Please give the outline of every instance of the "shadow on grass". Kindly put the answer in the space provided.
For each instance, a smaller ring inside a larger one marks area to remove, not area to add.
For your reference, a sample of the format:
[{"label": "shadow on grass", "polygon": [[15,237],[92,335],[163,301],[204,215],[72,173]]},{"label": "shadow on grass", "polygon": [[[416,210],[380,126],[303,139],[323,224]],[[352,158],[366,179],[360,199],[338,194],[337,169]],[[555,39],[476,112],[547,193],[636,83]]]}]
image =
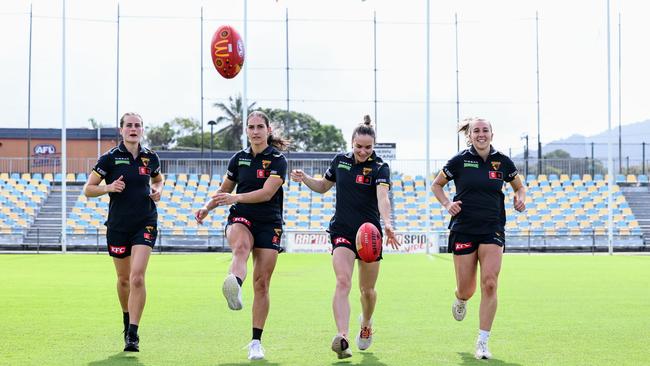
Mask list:
[{"label": "shadow on grass", "polygon": [[264,359],[260,360],[246,360],[239,363],[220,363],[216,365],[221,366],[240,366],[244,365],[263,366],[279,366],[280,364],[274,362],[270,362],[267,360]]},{"label": "shadow on grass", "polygon": [[136,354],[129,352],[120,352],[111,356],[106,359],[92,362],[88,363],[88,366],[107,366],[112,365],[135,366],[144,366],[144,364],[139,361]]},{"label": "shadow on grass", "polygon": [[489,363],[490,366],[496,366],[494,365],[503,366],[523,366],[517,363],[512,363],[494,358],[487,360],[479,360],[474,357],[474,355],[467,352],[459,352],[458,354],[462,359],[462,365],[486,365]]}]

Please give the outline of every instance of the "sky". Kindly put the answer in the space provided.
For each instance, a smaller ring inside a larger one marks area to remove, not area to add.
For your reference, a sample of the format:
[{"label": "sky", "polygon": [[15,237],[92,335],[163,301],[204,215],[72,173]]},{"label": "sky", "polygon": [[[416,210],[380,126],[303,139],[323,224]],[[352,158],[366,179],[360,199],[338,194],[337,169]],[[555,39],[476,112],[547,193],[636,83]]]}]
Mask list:
[{"label": "sky", "polygon": [[[495,148],[515,154],[523,150],[522,136],[529,134],[531,146],[537,143],[537,109],[535,12],[539,14],[540,132],[542,144],[574,134],[591,135],[607,130],[608,118],[606,0],[494,0],[430,1],[430,157],[446,160],[456,152],[456,64],[454,15],[458,15],[458,89],[460,117],[481,116],[493,122]],[[281,108],[287,107],[285,14],[289,16],[289,84],[290,108],[341,128],[346,141],[366,113],[377,123],[378,142],[397,142],[397,159],[423,159],[426,155],[426,1],[352,0],[249,0],[246,38],[247,98],[262,107]],[[89,117],[111,126],[115,124],[116,116],[132,110],[143,115],[145,126],[156,125],[180,116],[204,121],[206,131],[208,121],[220,116],[213,104],[244,91],[243,73],[230,80],[222,79],[210,63],[209,45],[213,32],[222,24],[231,24],[243,34],[244,1],[176,1],[120,0],[119,90],[117,76],[117,0],[66,0],[65,83],[66,126],[89,127]],[[27,128],[30,109],[32,128],[60,127],[62,123],[62,1],[33,0],[31,88],[31,110],[28,105],[30,1],[4,0],[0,4],[0,46],[4,51],[0,61],[0,127]],[[611,127],[619,124],[618,89],[618,19],[621,15],[621,123],[625,125],[650,118],[647,88],[650,83],[650,54],[647,50],[649,4],[642,0],[611,1]],[[377,115],[374,111],[374,78],[373,13],[377,20]],[[201,49],[203,53],[203,76],[201,70]]]}]

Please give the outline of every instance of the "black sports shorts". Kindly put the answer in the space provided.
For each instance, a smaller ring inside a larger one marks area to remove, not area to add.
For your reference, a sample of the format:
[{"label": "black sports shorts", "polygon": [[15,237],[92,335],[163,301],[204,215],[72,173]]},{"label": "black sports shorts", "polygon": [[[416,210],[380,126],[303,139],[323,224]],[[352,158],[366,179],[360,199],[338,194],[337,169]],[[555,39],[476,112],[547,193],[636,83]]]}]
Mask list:
[{"label": "black sports shorts", "polygon": [[131,250],[133,245],[146,245],[152,248],[154,247],[157,237],[157,226],[153,225],[148,225],[137,231],[125,232],[108,229],[106,235],[108,253],[111,257],[120,258],[125,258],[131,256]]},{"label": "black sports shorts", "polygon": [[253,236],[253,248],[259,248],[274,249],[281,253],[285,250],[281,245],[281,240],[283,232],[282,223],[264,223],[254,222],[245,217],[230,214],[228,217],[228,221],[225,229],[227,233],[227,227],[237,223],[246,226]]},{"label": "black sports shorts", "polygon": [[476,251],[480,244],[495,244],[505,249],[505,236],[504,232],[496,232],[485,234],[468,234],[460,232],[451,231],[449,235],[448,248],[448,252],[452,253],[455,255],[463,255],[470,254]]}]

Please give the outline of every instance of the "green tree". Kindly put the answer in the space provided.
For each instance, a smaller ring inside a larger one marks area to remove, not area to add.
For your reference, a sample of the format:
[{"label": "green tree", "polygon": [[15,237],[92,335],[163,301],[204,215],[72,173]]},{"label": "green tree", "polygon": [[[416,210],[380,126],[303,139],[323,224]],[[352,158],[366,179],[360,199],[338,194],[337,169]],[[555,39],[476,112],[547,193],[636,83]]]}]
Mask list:
[{"label": "green tree", "polygon": [[187,148],[200,147],[200,122],[190,118],[175,117],[172,121],[165,122],[160,126],[152,126],[146,129],[146,142],[151,148],[166,150],[175,147],[182,147]]},{"label": "green tree", "polygon": [[99,122],[94,118],[89,118],[88,121],[90,124],[92,129],[93,129],[103,128],[107,126],[104,123],[100,122]]},{"label": "green tree", "polygon": [[[215,144],[215,149],[232,151],[241,149],[241,138],[243,131],[242,115],[243,113],[243,103],[241,95],[234,97],[230,96],[227,103],[215,103],[214,106],[218,108],[224,115],[220,116],[216,119],[217,125],[219,129],[216,131]],[[252,112],[255,108],[256,102],[251,102],[248,107],[248,113]]]},{"label": "green tree", "polygon": [[145,129],[145,142],[150,148],[156,149],[167,150],[171,148],[176,141],[176,132],[170,122],[166,122],[159,126],[151,126]]},{"label": "green tree", "polygon": [[280,109],[261,108],[260,110],[269,116],[270,120],[281,127],[282,133],[293,142],[290,150],[299,151],[341,151],[345,149],[346,143],[343,137],[341,130],[332,125],[328,125],[322,124],[312,116],[306,113],[297,112]]}]

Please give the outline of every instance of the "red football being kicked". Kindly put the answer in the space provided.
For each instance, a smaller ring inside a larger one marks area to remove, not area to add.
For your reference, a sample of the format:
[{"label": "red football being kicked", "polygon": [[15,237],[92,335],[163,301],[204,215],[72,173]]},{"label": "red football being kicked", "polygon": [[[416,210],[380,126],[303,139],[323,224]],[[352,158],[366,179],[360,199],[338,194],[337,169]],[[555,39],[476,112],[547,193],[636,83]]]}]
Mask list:
[{"label": "red football being kicked", "polygon": [[245,55],[244,44],[239,34],[230,25],[225,25],[218,28],[214,34],[211,43],[211,55],[214,66],[221,76],[228,79],[234,78],[240,71],[244,63]]},{"label": "red football being kicked", "polygon": [[365,262],[371,263],[377,261],[381,253],[382,238],[379,231],[376,226],[371,223],[367,222],[359,227],[356,237],[356,247],[360,258]]}]

